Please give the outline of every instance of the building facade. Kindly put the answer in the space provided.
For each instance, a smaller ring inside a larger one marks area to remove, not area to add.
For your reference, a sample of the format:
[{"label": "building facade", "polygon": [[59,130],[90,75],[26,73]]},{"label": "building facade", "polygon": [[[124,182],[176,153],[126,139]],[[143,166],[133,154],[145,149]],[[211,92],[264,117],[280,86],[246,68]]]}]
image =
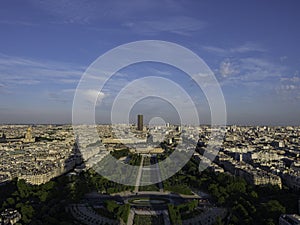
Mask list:
[{"label": "building facade", "polygon": [[139,114],[137,118],[138,121],[136,122],[138,122],[137,127],[137,128],[139,131],[143,131],[143,115]]}]

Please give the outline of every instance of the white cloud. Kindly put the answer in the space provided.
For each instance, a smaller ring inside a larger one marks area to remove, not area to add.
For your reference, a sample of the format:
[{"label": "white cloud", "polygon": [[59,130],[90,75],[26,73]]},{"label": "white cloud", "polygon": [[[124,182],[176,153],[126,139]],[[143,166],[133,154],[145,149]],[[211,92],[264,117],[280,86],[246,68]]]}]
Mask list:
[{"label": "white cloud", "polygon": [[93,99],[98,98],[102,99],[100,98],[104,97],[104,93],[97,90],[88,89],[90,90],[86,90],[84,93],[87,97],[89,99]]},{"label": "white cloud", "polygon": [[280,97],[285,100],[292,100],[290,101],[296,100],[300,100],[300,78],[296,76],[291,76],[293,77],[282,77],[280,80],[280,82],[275,89],[276,93],[279,94]]},{"label": "white cloud", "polygon": [[202,48],[208,52],[216,54],[220,56],[224,56],[237,55],[244,53],[255,52],[266,52],[267,50],[259,45],[260,44],[249,42],[247,42],[241,45],[229,48],[220,47],[216,46],[203,46]]},{"label": "white cloud", "polygon": [[254,52],[264,52],[267,50],[263,48],[262,48],[259,44],[251,42],[247,42],[242,45],[232,48],[231,48],[228,50],[233,53],[237,53]]},{"label": "white cloud", "polygon": [[84,91],[83,95],[84,94],[86,98],[86,100],[92,103],[94,103],[95,99],[97,99],[96,104],[99,104],[106,96],[107,98],[107,95],[100,91],[91,89],[87,89],[89,90],[84,90]]},{"label": "white cloud", "polygon": [[295,85],[291,85],[290,83],[290,85],[288,84],[284,85],[281,85],[280,88],[282,90],[287,90],[287,91],[291,90],[295,90],[297,87]]},{"label": "white cloud", "polygon": [[286,56],[281,56],[280,59],[281,63],[282,62],[286,61],[288,57]]},{"label": "white cloud", "polygon": [[296,83],[300,82],[300,77],[292,76],[294,77],[284,77],[280,79],[283,83],[284,82],[286,81],[287,82]]},{"label": "white cloud", "polygon": [[35,26],[38,24],[34,23],[25,21],[17,20],[0,20],[0,24],[9,25],[14,25],[29,26]]},{"label": "white cloud", "polygon": [[53,92],[49,92],[47,93],[48,97],[49,100],[57,102],[66,103],[71,103],[73,99],[75,91],[75,89],[64,89],[59,91]]},{"label": "white cloud", "polygon": [[151,11],[156,12],[162,9],[166,14],[166,11],[174,13],[175,12],[182,12],[183,8],[180,2],[171,0],[152,1],[146,0],[132,0],[128,1],[120,0],[108,1],[86,0],[58,0],[54,1],[48,0],[30,0],[31,3],[45,12],[51,15],[54,19],[53,23],[64,24],[79,24],[90,25],[94,23],[92,22],[97,22],[97,27],[99,27],[99,23],[106,22],[112,22],[116,21],[121,22],[127,21],[129,19],[136,18],[137,15],[142,15]]},{"label": "white cloud", "polygon": [[221,62],[219,70],[221,75],[224,77],[226,77],[234,75],[238,73],[238,71],[235,64],[228,59],[226,59],[222,62]]},{"label": "white cloud", "polygon": [[200,21],[191,17],[171,17],[167,18],[161,18],[158,20],[139,21],[135,22],[129,22],[122,24],[126,27],[129,28],[139,34],[150,35],[158,34],[159,33],[164,32],[168,32],[181,35],[189,35],[193,32],[198,31],[206,27],[206,23],[202,21]]},{"label": "white cloud", "polygon": [[96,103],[97,105],[101,103],[102,100],[106,97],[108,97],[108,94],[106,94],[103,92],[97,90],[91,89],[82,90],[70,89],[63,89],[63,90],[55,92],[48,92],[48,98],[51,100],[58,102],[67,103],[71,103],[73,99],[75,93],[77,90],[77,94],[80,94],[80,99],[83,99],[85,102],[86,100],[88,104],[94,104],[96,100]]},{"label": "white cloud", "polygon": [[70,23],[74,23],[85,24],[87,23],[93,18],[97,15],[97,7],[96,1],[76,0],[59,0],[55,1],[41,0],[31,0],[31,3],[43,10],[57,17],[61,21],[55,21],[57,22],[69,24]]},{"label": "white cloud", "polygon": [[0,77],[1,81],[6,83],[8,87],[16,86],[21,85],[34,85],[42,83],[47,83],[51,82],[56,83],[74,83],[79,80],[83,72],[83,68],[69,64],[65,63],[49,61],[43,61],[11,56],[0,54]]},{"label": "white cloud", "polygon": [[282,84],[276,87],[275,86],[275,90],[278,95],[282,100],[287,101],[299,101],[300,99],[300,87],[299,85],[289,84]]},{"label": "white cloud", "polygon": [[236,59],[234,63],[235,63],[239,70],[234,79],[241,81],[247,82],[252,81],[266,81],[270,78],[275,79],[273,78],[278,78],[278,81],[282,76],[282,75],[286,70],[286,68],[280,65],[274,63],[265,59],[260,58],[248,57],[246,58]]},{"label": "white cloud", "polygon": [[226,50],[226,49],[214,46],[203,46],[202,48],[207,51],[213,53],[224,54],[229,52]]}]

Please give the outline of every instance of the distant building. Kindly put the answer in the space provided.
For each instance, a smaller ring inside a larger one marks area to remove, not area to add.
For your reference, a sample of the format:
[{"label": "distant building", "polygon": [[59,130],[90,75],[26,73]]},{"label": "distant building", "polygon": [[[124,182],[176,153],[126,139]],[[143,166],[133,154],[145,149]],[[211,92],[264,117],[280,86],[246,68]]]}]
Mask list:
[{"label": "distant building", "polygon": [[142,131],[143,131],[143,115],[138,115],[137,119],[138,121],[136,122],[138,122],[137,126],[137,130]]},{"label": "distant building", "polygon": [[300,189],[300,180],[299,173],[295,172],[294,173],[290,172],[292,173],[283,173],[282,178],[285,184],[285,185],[294,190],[295,190],[299,191]]},{"label": "distant building", "polygon": [[11,225],[15,224],[21,219],[21,215],[17,210],[9,209],[5,209],[2,213],[1,211],[0,218],[0,224],[3,225]]},{"label": "distant building", "polygon": [[31,127],[30,126],[27,130],[26,135],[25,133],[25,138],[23,140],[24,143],[31,143],[35,142],[35,139],[32,135]]},{"label": "distant building", "polygon": [[164,152],[164,151],[165,150],[160,147],[153,147],[147,146],[149,147],[138,147],[134,149],[130,149],[131,154],[132,153],[147,154],[160,154]]},{"label": "distant building", "polygon": [[280,216],[279,221],[279,225],[300,225],[300,216],[295,214],[284,214]]},{"label": "distant building", "polygon": [[7,183],[8,182],[12,180],[12,177],[10,172],[1,172],[0,170],[0,186]]},{"label": "distant building", "polygon": [[4,131],[1,135],[0,133],[0,144],[2,142],[6,142],[6,134],[5,136]]},{"label": "distant building", "polygon": [[281,190],[282,186],[282,182],[280,177],[271,173],[267,172],[263,170],[252,169],[248,168],[238,167],[235,169],[239,176],[243,177],[247,182],[253,185],[263,186],[266,185],[270,184],[275,186],[277,185]]},{"label": "distant building", "polygon": [[181,132],[182,130],[181,126],[178,126],[177,129],[178,132]]}]

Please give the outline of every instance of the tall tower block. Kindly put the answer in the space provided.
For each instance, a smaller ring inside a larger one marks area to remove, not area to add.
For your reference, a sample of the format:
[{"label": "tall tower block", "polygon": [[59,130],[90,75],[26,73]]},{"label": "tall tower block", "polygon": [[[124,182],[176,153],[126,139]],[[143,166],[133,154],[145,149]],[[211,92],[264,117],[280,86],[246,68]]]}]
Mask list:
[{"label": "tall tower block", "polygon": [[138,122],[137,120],[138,123],[137,124],[137,130],[142,131],[143,131],[143,115],[138,115],[137,118]]}]

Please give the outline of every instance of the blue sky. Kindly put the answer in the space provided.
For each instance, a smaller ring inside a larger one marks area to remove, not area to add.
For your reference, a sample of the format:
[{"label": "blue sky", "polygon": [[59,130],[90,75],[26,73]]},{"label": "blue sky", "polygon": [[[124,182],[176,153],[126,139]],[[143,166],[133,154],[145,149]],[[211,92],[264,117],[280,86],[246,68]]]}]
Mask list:
[{"label": "blue sky", "polygon": [[[190,49],[199,55],[215,73],[223,91],[227,107],[229,124],[300,125],[300,24],[300,1],[264,1],[256,0],[240,1],[236,0],[220,1],[189,1],[157,0],[109,1],[59,0],[55,1],[33,0],[18,1],[14,0],[5,0],[0,2],[0,123],[71,123],[73,95],[81,76],[85,70],[98,56],[119,45],[134,41],[151,39],[174,42]],[[202,92],[180,71],[169,66],[152,63],[146,63],[123,69],[101,90],[102,105],[97,107],[97,121],[102,122],[109,122],[109,113],[113,99],[123,86],[135,79],[145,76],[157,76],[170,77],[183,86],[196,102],[202,123],[209,123],[209,109]],[[158,99],[149,99],[136,105],[132,111],[133,116],[142,110],[148,119],[155,116],[155,112],[159,112],[160,116],[174,123],[179,116],[171,105]]]}]

